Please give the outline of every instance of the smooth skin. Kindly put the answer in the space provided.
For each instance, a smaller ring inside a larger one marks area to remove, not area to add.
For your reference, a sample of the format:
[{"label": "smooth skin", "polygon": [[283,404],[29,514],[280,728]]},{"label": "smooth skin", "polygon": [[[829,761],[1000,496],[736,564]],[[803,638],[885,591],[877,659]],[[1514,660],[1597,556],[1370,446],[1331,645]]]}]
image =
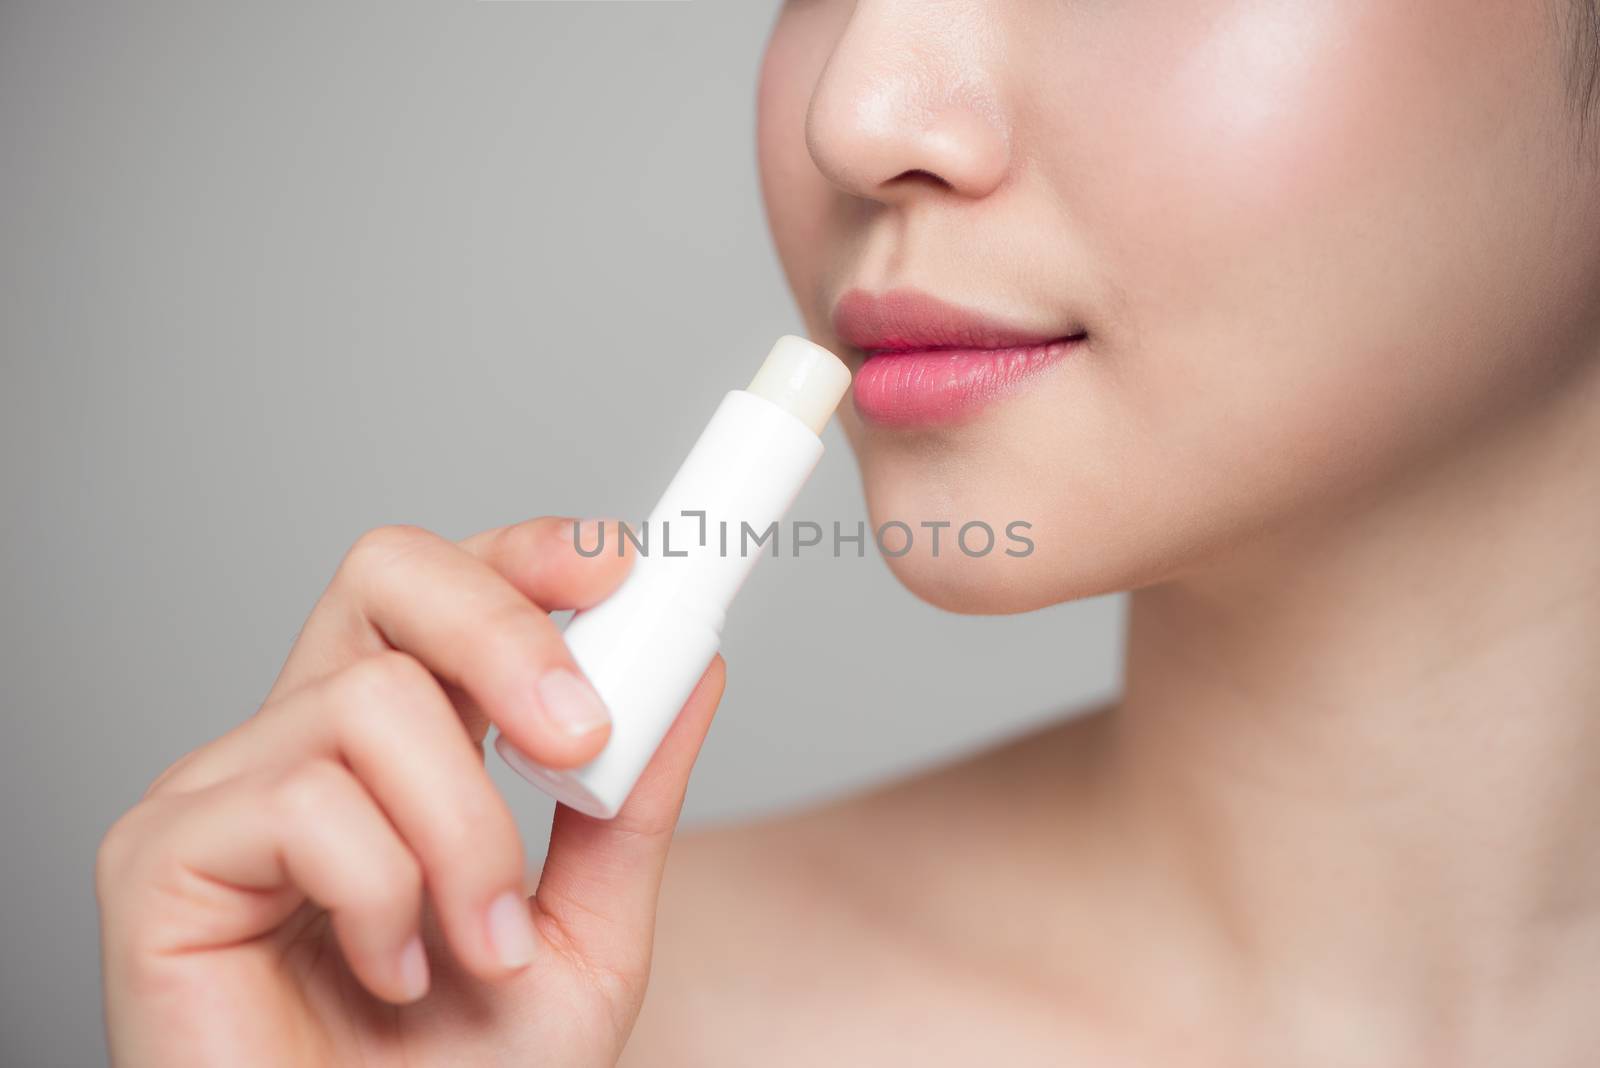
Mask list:
[{"label": "smooth skin", "polygon": [[[619,578],[609,562],[564,555],[547,520],[453,545],[411,530],[365,538],[328,591],[261,714],[173,770],[108,836],[100,865],[111,1042],[119,1064],[377,1063],[692,1066],[1067,1064],[1106,1068],[1588,1068],[1600,1046],[1600,655],[1600,113],[1582,105],[1580,4],[1566,0],[791,0],[778,11],[758,90],[758,149],[769,223],[810,336],[859,361],[832,333],[832,307],[847,290],[911,287],[1031,329],[1086,328],[1081,350],[970,420],[937,428],[887,428],[842,409],[874,521],[1030,521],[1038,551],[1026,558],[911,552],[888,563],[912,593],[954,612],[1012,613],[1114,590],[1132,590],[1122,695],[1114,702],[956,762],[809,811],[685,836],[665,855],[688,770],[721,688],[715,666],[616,825],[559,810],[539,890],[516,924],[521,848],[477,761],[488,720],[549,763],[578,763],[603,743],[603,728],[574,737],[548,718],[538,679],[563,657],[544,610],[593,602]],[[429,992],[418,1002],[413,937],[425,900]],[[861,709],[915,731],[916,709]]]},{"label": "smooth skin", "polygon": [[[1122,693],[1113,706],[880,790],[754,827],[708,832],[679,843],[665,880],[652,989],[624,1062],[645,1066],[875,1064],[1226,1068],[1581,1068],[1600,1058],[1600,459],[1600,103],[1586,99],[1594,7],[1559,0],[793,0],[779,12],[761,72],[758,141],[767,211],[784,269],[813,339],[835,346],[830,316],[842,293],[911,287],[1048,335],[1086,327],[1083,349],[971,421],[909,430],[842,412],[874,520],[1031,520],[1038,550],[1026,559],[912,551],[887,563],[908,589],[937,606],[972,614],[1022,611],[1106,591],[1132,590]],[[916,709],[863,709],[914,733]]]},{"label": "smooth skin", "polygon": [[656,892],[690,769],[723,689],[724,667],[715,659],[623,810],[609,822],[559,808],[537,893],[528,896],[519,831],[483,765],[483,741],[491,724],[550,767],[576,766],[600,751],[609,730],[602,705],[583,686],[548,612],[596,604],[622,580],[633,556],[577,554],[570,520],[541,518],[453,543],[417,528],[382,528],[360,538],[315,606],[261,710],[240,727],[179,761],[109,830],[98,859],[109,1036],[115,1064],[132,1066],[494,1063],[503,1050],[526,1050],[542,1065],[614,1062],[638,1010],[648,976]]}]

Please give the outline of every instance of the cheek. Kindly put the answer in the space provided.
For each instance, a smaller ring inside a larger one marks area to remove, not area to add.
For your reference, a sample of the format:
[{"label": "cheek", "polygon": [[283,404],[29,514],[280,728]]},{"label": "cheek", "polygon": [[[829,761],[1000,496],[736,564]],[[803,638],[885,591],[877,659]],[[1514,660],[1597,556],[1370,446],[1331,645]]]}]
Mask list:
[{"label": "cheek", "polygon": [[1562,362],[1539,355],[1575,351],[1600,264],[1597,192],[1572,169],[1559,70],[1541,5],[1503,2],[1219,2],[1136,6],[1100,14],[1093,43],[1062,63],[1027,54],[1029,114],[1034,190],[1016,210],[1058,238],[1057,285],[1086,286],[1103,326],[1095,351],[957,442],[913,443],[853,427],[874,518],[929,515],[1033,520],[1037,550],[1029,559],[933,560],[917,553],[889,563],[915,593],[950,608],[1010,611],[1169,578],[1258,532],[1390,484],[1474,434],[1518,397],[1553,388]]},{"label": "cheek", "polygon": [[1251,525],[1313,497],[1319,501],[1403,468],[1530,383],[1528,353],[1561,345],[1548,305],[1580,306],[1582,281],[1549,251],[1568,227],[1556,192],[1566,138],[1548,118],[1562,111],[1544,7],[1491,0],[1464,7],[1442,1],[1269,2],[1196,5],[1154,29],[1134,26],[1119,47],[1144,49],[1136,76],[1099,69],[1084,77],[1118,88],[1123,108],[1078,116],[1075,136],[1090,139],[1102,153],[1065,199],[1091,244],[1089,259],[1118,290],[1104,356],[1116,373],[1107,398],[1123,416],[1125,457],[1141,474],[1131,486],[1189,487],[1194,497],[1166,501],[1169,514],[1211,524]]}]

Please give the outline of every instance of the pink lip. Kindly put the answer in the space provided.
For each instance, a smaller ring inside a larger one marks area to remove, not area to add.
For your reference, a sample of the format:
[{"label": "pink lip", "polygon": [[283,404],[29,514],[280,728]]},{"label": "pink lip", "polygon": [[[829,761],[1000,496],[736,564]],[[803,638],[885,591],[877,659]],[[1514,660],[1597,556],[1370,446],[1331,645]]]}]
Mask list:
[{"label": "pink lip", "polygon": [[946,303],[916,290],[902,289],[876,295],[857,289],[843,294],[834,310],[834,333],[864,357],[851,385],[856,409],[866,420],[889,426],[926,426],[958,422],[1010,393],[1040,371],[1056,363],[1084,339],[1081,328],[1061,334],[1019,328]]}]

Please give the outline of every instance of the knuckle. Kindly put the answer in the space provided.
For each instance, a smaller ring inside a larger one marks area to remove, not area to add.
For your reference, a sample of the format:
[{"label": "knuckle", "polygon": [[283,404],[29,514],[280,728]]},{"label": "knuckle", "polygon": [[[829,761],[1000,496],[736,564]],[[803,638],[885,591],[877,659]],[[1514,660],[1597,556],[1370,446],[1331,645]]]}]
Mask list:
[{"label": "knuckle", "polygon": [[337,574],[347,582],[371,582],[389,573],[408,556],[434,544],[439,540],[438,536],[421,527],[407,524],[395,524],[374,528],[361,534],[346,554]]},{"label": "knuckle", "polygon": [[419,862],[407,850],[395,850],[394,856],[381,864],[364,869],[364,876],[349,890],[349,900],[342,903],[345,907],[361,911],[398,915],[408,913],[418,906],[423,886],[423,874]]},{"label": "knuckle", "polygon": [[436,540],[436,535],[424,528],[411,524],[389,524],[370,529],[359,536],[351,551],[356,554],[386,556],[409,552],[424,544],[429,544]]},{"label": "knuckle", "polygon": [[494,887],[521,879],[523,872],[522,841],[512,814],[484,772],[475,772],[450,783],[441,783],[429,812],[406,831],[411,845],[428,869],[427,878],[452,892],[466,888]]},{"label": "knuckle", "polygon": [[458,790],[449,804],[441,807],[436,831],[443,846],[464,846],[494,867],[493,860],[511,855],[507,850],[520,849],[520,841],[514,821],[504,803],[488,781],[486,772],[481,781],[472,781],[467,788]]},{"label": "knuckle", "polygon": [[414,656],[395,650],[387,650],[362,659],[347,669],[344,681],[346,690],[342,707],[350,713],[359,716],[375,712],[381,716],[398,707],[409,707],[438,686],[432,675]]},{"label": "knuckle", "polygon": [[135,860],[143,851],[141,847],[147,834],[145,812],[143,806],[135,806],[116,819],[103,836],[98,846],[95,859],[95,876],[97,892],[102,899],[115,887],[125,882]]},{"label": "knuckle", "polygon": [[432,707],[446,708],[449,704],[439,683],[422,663],[408,654],[391,650],[367,657],[346,669],[335,704],[336,728],[345,739],[366,738],[404,728],[404,722],[414,722],[416,717],[429,714]]},{"label": "knuckle", "polygon": [[470,673],[480,673],[489,678],[502,678],[530,662],[548,658],[557,632],[545,613],[519,597],[507,598],[486,611],[473,627],[461,632],[461,658]]},{"label": "knuckle", "polygon": [[[407,822],[404,833],[418,854],[436,865],[444,858],[452,858],[450,866],[470,867],[501,852],[503,834],[517,835],[515,822],[481,763],[451,760],[432,763],[419,772],[430,780],[418,787],[427,791],[429,802]],[[463,735],[462,756],[470,749]]]},{"label": "knuckle", "polygon": [[185,772],[195,761],[198,751],[191,751],[181,756],[166,767],[149,785],[142,796],[141,800],[146,800],[163,795],[183,778]]},{"label": "knuckle", "polygon": [[269,803],[274,813],[291,824],[302,824],[319,819],[347,795],[348,788],[348,775],[330,761],[314,760],[297,766],[282,776],[269,792]]}]

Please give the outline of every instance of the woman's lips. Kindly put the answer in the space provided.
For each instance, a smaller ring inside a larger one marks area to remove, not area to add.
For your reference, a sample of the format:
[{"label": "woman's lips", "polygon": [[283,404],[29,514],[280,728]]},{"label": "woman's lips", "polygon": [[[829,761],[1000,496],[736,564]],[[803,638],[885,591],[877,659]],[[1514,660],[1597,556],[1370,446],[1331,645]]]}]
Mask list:
[{"label": "woman's lips", "polygon": [[1069,338],[1036,345],[989,349],[943,349],[870,353],[854,376],[852,388],[856,410],[868,421],[889,426],[927,426],[958,422],[1016,389],[1030,377],[1063,357],[1080,339]]},{"label": "woman's lips", "polygon": [[852,289],[839,300],[834,312],[834,333],[864,357],[851,385],[855,407],[867,421],[892,426],[924,426],[958,422],[1018,388],[1038,372],[1056,363],[1084,339],[1083,330],[1074,328],[1062,333],[1029,331],[987,318],[913,290],[894,290],[879,296]]}]

